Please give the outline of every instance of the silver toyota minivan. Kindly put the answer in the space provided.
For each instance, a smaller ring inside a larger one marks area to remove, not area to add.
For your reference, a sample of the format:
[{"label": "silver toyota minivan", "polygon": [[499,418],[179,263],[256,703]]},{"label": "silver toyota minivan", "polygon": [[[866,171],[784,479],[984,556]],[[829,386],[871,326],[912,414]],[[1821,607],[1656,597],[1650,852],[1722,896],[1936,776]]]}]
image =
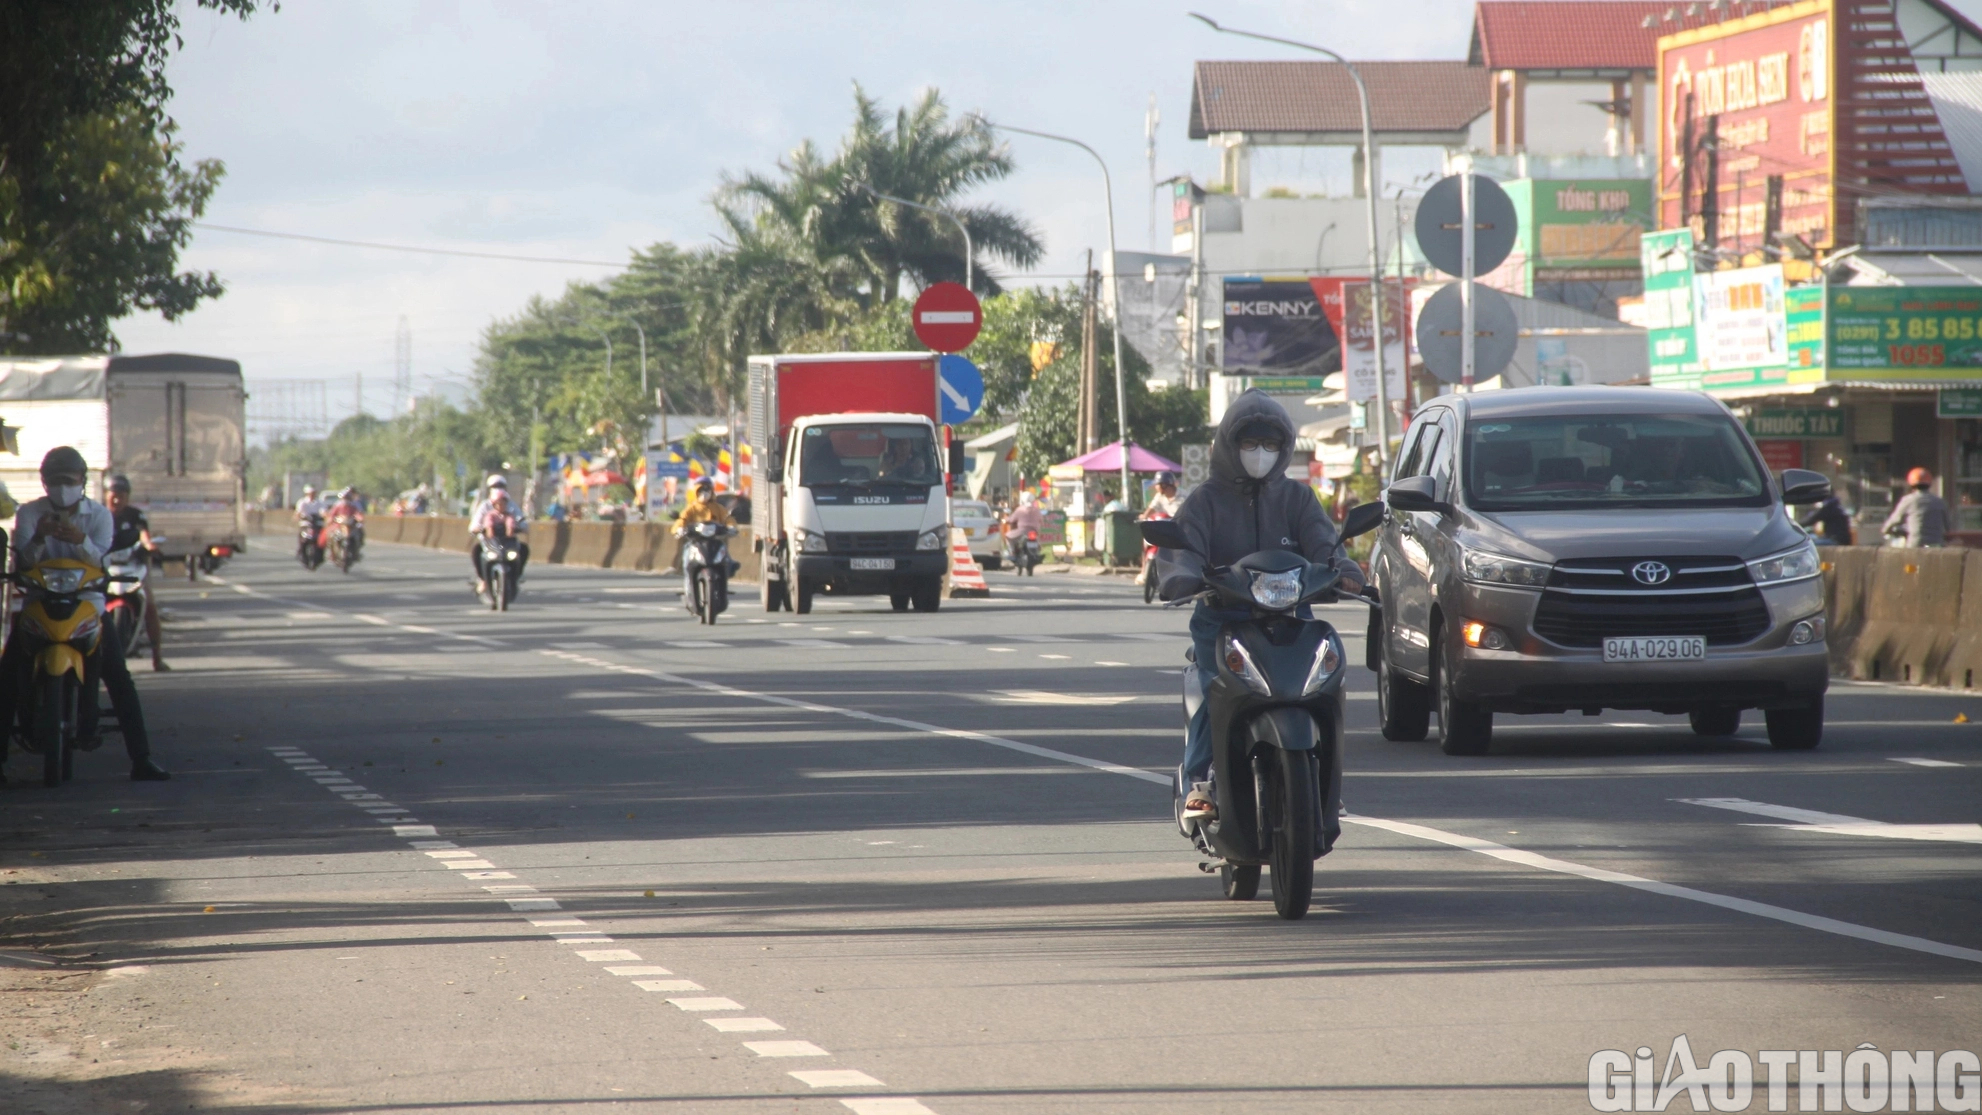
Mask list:
[{"label": "silver toyota minivan", "polygon": [[1423,740],[1435,711],[1445,753],[1476,756],[1488,751],[1494,714],[1632,709],[1688,714],[1694,732],[1716,736],[1737,732],[1744,709],[1762,709],[1772,746],[1811,749],[1821,740],[1828,673],[1824,598],[1817,550],[1784,505],[1817,502],[1829,493],[1825,476],[1800,469],[1772,477],[1742,426],[1721,403],[1701,393],[1599,386],[1500,390],[1435,398],[1416,413],[1396,457],[1372,567],[1382,606],[1372,610],[1369,658],[1377,671],[1382,733],[1392,740]]}]

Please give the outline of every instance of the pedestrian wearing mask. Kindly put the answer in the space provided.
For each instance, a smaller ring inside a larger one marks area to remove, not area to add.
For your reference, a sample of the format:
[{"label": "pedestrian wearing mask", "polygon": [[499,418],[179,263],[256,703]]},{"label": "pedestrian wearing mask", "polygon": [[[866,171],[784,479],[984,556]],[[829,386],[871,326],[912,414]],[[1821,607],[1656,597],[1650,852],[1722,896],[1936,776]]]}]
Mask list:
[{"label": "pedestrian wearing mask", "polygon": [[1929,470],[1916,467],[1909,472],[1906,479],[1911,491],[1897,502],[1883,525],[1883,533],[1896,539],[1894,545],[1909,548],[1928,548],[1945,546],[1947,535],[1954,530],[1953,519],[1945,501],[1930,490],[1935,478]]}]

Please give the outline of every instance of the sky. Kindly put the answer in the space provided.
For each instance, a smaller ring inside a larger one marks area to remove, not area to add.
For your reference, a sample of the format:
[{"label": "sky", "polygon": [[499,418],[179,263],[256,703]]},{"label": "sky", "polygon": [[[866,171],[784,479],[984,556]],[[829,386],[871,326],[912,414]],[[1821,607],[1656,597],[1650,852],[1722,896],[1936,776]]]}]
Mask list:
[{"label": "sky", "polygon": [[[1089,0],[989,4],[900,0],[686,3],[627,0],[283,0],[281,10],[240,21],[182,4],[185,44],[169,69],[185,159],[221,159],[227,174],[203,219],[208,224],[392,244],[615,263],[655,241],[706,245],[717,231],[708,200],[726,172],[765,171],[806,138],[830,150],[849,123],[855,81],[891,109],[934,86],[955,111],[1077,137],[1099,149],[1113,174],[1118,239],[1123,250],[1149,249],[1150,207],[1143,120],[1153,94],[1159,114],[1156,175],[1216,179],[1216,152],[1185,135],[1194,60],[1300,57],[1297,51],[1217,34],[1185,14],[1194,7],[1228,25],[1322,44],[1357,59],[1463,58],[1472,10],[1467,0],[1193,0],[1186,4]],[[537,296],[613,274],[611,267],[466,259],[304,243],[200,229],[180,265],[219,273],[228,292],[173,324],[143,313],[116,324],[124,352],[182,351],[235,358],[271,398],[277,381],[322,380],[331,422],[353,413],[360,379],[368,413],[390,411],[398,322],[407,321],[415,391],[469,390],[480,331]],[[971,196],[1015,210],[1042,232],[1048,254],[1028,282],[1072,274],[1108,243],[1099,174],[1091,158],[1073,147],[1013,135],[1017,172]],[[1253,187],[1348,192],[1348,153],[1263,153],[1254,160]]]}]

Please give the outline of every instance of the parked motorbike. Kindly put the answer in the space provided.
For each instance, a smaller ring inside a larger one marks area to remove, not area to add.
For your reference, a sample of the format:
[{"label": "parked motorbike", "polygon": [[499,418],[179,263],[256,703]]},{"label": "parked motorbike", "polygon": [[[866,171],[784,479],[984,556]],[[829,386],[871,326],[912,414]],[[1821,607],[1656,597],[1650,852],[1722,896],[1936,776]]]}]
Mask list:
[{"label": "parked motorbike", "polygon": [[363,542],[363,525],[347,516],[335,516],[328,527],[325,549],[326,559],[348,575],[352,566],[360,560]]},{"label": "parked motorbike", "polygon": [[[1262,866],[1269,866],[1275,912],[1283,919],[1300,919],[1310,908],[1315,861],[1331,849],[1339,831],[1345,652],[1332,624],[1297,614],[1305,605],[1336,602],[1339,571],[1277,548],[1249,554],[1228,566],[1205,568],[1201,585],[1174,606],[1203,599],[1217,607],[1250,615],[1224,625],[1216,638],[1217,662],[1194,662],[1184,673],[1183,702],[1186,725],[1202,704],[1208,706],[1215,819],[1186,821],[1182,813],[1188,786],[1181,764],[1173,777],[1173,812],[1181,833],[1211,860],[1200,868],[1219,875],[1226,898],[1245,901],[1256,897]],[[1189,551],[1186,533],[1171,520],[1142,522],[1143,539],[1165,549]],[[1382,520],[1383,504],[1371,502],[1352,511],[1342,530],[1344,540],[1373,529]]]},{"label": "parked motorbike", "polygon": [[[126,658],[134,657],[145,634],[144,618],[149,595],[148,580],[151,569],[151,552],[141,545],[133,546],[107,553],[104,559],[107,598],[105,612],[112,635]],[[162,543],[163,537],[155,537],[153,542]]]},{"label": "parked motorbike", "polygon": [[96,653],[103,631],[103,616],[83,595],[104,590],[104,569],[74,558],[50,558],[6,578],[23,591],[26,600],[14,623],[32,661],[17,708],[17,724],[7,726],[27,750],[43,757],[43,784],[51,788],[72,777],[77,738],[78,710],[88,657]]},{"label": "parked motorbike", "polygon": [[491,611],[506,611],[518,593],[518,571],[521,555],[514,536],[496,536],[491,532],[481,534],[477,540],[480,550],[482,576],[481,595],[487,599]]},{"label": "parked motorbike", "polygon": [[300,524],[297,551],[298,559],[307,570],[314,571],[324,562],[325,556],[323,544],[323,521],[321,515],[313,515]]},{"label": "parked motorbike", "polygon": [[1028,529],[1024,538],[1013,545],[1013,562],[1016,574],[1024,576],[1034,576],[1034,571],[1041,561],[1041,548],[1036,530]]},{"label": "parked motorbike", "polygon": [[726,538],[737,533],[734,529],[711,522],[704,522],[696,525],[683,539],[682,557],[685,605],[703,624],[715,624],[716,617],[727,608],[728,581],[737,566],[727,553]]}]

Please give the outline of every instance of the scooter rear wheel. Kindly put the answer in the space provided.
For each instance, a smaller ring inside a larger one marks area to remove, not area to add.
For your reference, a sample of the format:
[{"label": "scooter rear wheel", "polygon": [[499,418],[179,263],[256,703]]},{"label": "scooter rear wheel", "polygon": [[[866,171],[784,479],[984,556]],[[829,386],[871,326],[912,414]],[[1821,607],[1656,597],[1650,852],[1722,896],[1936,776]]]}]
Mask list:
[{"label": "scooter rear wheel", "polygon": [[1229,900],[1246,901],[1256,898],[1261,876],[1261,866],[1256,864],[1236,865],[1228,863],[1220,866],[1219,873],[1223,895]]},{"label": "scooter rear wheel", "polygon": [[1276,913],[1284,920],[1300,920],[1309,910],[1312,896],[1317,817],[1315,760],[1310,750],[1277,750],[1276,760],[1268,764],[1271,841],[1270,849],[1271,889]]}]

